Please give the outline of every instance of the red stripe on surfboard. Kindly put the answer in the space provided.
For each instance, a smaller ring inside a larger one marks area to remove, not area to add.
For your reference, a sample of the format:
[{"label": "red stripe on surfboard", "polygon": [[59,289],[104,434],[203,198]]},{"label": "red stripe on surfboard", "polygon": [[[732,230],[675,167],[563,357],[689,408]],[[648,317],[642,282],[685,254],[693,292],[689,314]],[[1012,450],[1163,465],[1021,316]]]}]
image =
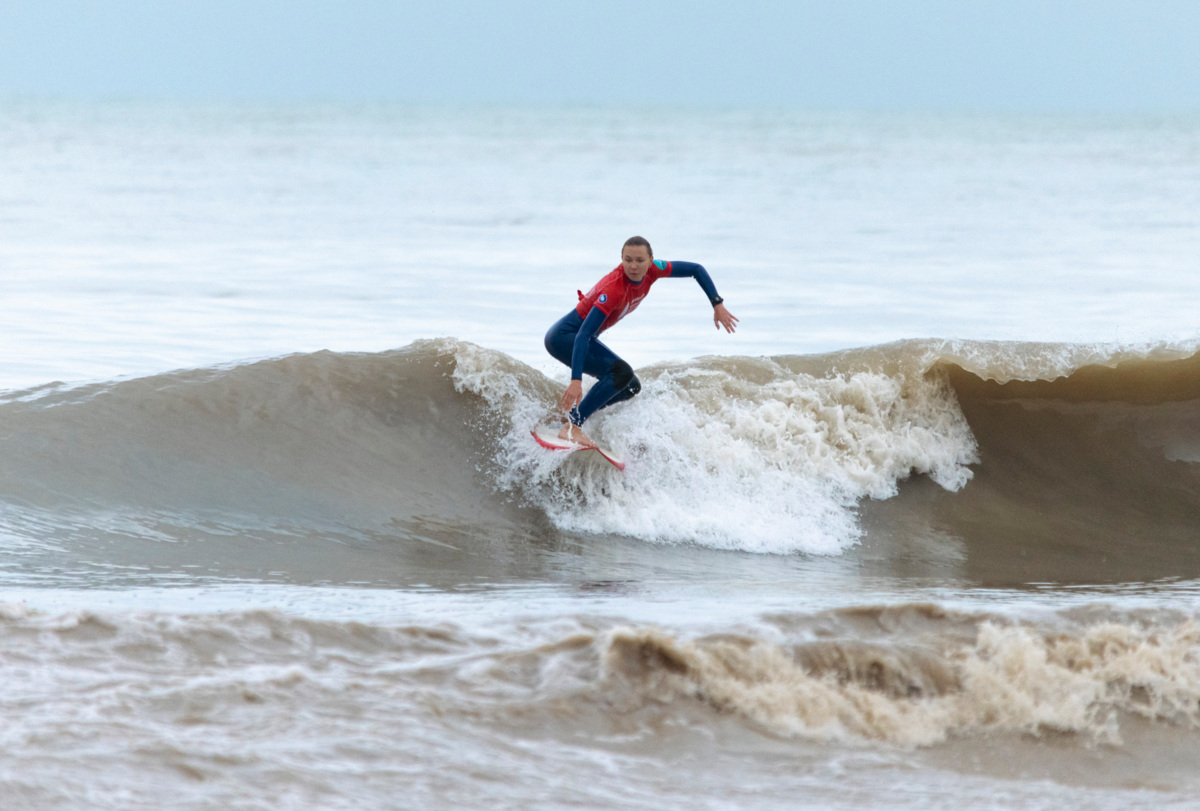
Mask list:
[{"label": "red stripe on surfboard", "polygon": [[553,450],[566,450],[571,451],[584,449],[584,447],[574,443],[564,444],[554,444],[540,436],[535,430],[530,433],[538,444],[545,448]]},{"label": "red stripe on surfboard", "polygon": [[611,464],[622,472],[625,468],[625,464],[609,456],[603,451],[598,448],[590,448],[598,453]]},{"label": "red stripe on surfboard", "polygon": [[545,439],[534,430],[531,434],[537,443],[543,447],[552,450],[564,450],[573,452],[578,451],[595,451],[611,464],[619,470],[623,471],[626,468],[624,463],[611,457],[599,448],[594,446],[590,447],[579,445],[575,443],[561,444],[555,444]]}]

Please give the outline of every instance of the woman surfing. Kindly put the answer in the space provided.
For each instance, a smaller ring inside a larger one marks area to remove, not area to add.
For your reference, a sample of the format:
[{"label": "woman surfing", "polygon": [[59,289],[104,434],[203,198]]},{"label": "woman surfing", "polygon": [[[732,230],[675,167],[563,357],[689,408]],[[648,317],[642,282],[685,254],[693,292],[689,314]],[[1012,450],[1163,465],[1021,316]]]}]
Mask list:
[{"label": "woman surfing", "polygon": [[[727,310],[708,273],[702,265],[690,262],[654,260],[650,243],[643,237],[633,236],[623,244],[619,266],[607,274],[586,294],[580,291],[578,305],[552,326],[545,336],[545,348],[555,358],[571,368],[571,380],[558,404],[567,415],[567,422],[558,434],[558,438],[592,448],[596,444],[582,431],[582,426],[595,411],[631,398],[640,391],[640,383],[631,366],[596,338],[638,307],[658,279],[691,277],[696,280],[713,306],[714,325],[732,334],[739,320]],[[585,398],[582,393],[582,373],[598,378]]]}]

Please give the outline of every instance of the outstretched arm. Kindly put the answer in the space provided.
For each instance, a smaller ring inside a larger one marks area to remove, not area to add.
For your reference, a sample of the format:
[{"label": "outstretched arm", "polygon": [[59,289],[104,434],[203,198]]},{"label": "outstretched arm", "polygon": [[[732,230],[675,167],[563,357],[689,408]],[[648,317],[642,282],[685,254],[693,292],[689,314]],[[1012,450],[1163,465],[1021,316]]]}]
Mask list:
[{"label": "outstretched arm", "polygon": [[694,277],[714,307],[714,323],[717,329],[724,327],[729,334],[735,332],[738,319],[730,313],[724,305],[723,300],[718,294],[710,276],[704,267],[697,263],[681,261],[672,261],[671,266],[671,277]]}]

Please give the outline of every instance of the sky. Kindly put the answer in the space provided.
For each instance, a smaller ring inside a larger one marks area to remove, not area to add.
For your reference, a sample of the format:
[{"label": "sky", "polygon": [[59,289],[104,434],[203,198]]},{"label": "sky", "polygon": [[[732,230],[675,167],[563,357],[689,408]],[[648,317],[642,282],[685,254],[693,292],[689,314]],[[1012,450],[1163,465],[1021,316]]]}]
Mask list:
[{"label": "sky", "polygon": [[395,101],[429,103],[704,105],[843,110],[1200,112],[1200,0],[573,0],[0,0],[0,96],[233,100]]}]

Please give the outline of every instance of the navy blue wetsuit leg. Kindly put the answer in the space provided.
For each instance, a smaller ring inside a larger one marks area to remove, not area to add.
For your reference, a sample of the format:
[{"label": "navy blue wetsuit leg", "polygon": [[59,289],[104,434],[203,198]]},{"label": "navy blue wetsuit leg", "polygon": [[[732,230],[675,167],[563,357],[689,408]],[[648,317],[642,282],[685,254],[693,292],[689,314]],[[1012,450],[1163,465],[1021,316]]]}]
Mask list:
[{"label": "navy blue wetsuit leg", "polygon": [[[591,337],[583,359],[582,372],[598,379],[578,406],[571,411],[569,417],[574,425],[581,425],[598,410],[633,397],[640,391],[640,382],[629,365],[595,337]],[[584,326],[584,319],[572,310],[550,328],[545,337],[545,347],[551,355],[569,367],[573,366],[573,358],[578,334]]]}]

